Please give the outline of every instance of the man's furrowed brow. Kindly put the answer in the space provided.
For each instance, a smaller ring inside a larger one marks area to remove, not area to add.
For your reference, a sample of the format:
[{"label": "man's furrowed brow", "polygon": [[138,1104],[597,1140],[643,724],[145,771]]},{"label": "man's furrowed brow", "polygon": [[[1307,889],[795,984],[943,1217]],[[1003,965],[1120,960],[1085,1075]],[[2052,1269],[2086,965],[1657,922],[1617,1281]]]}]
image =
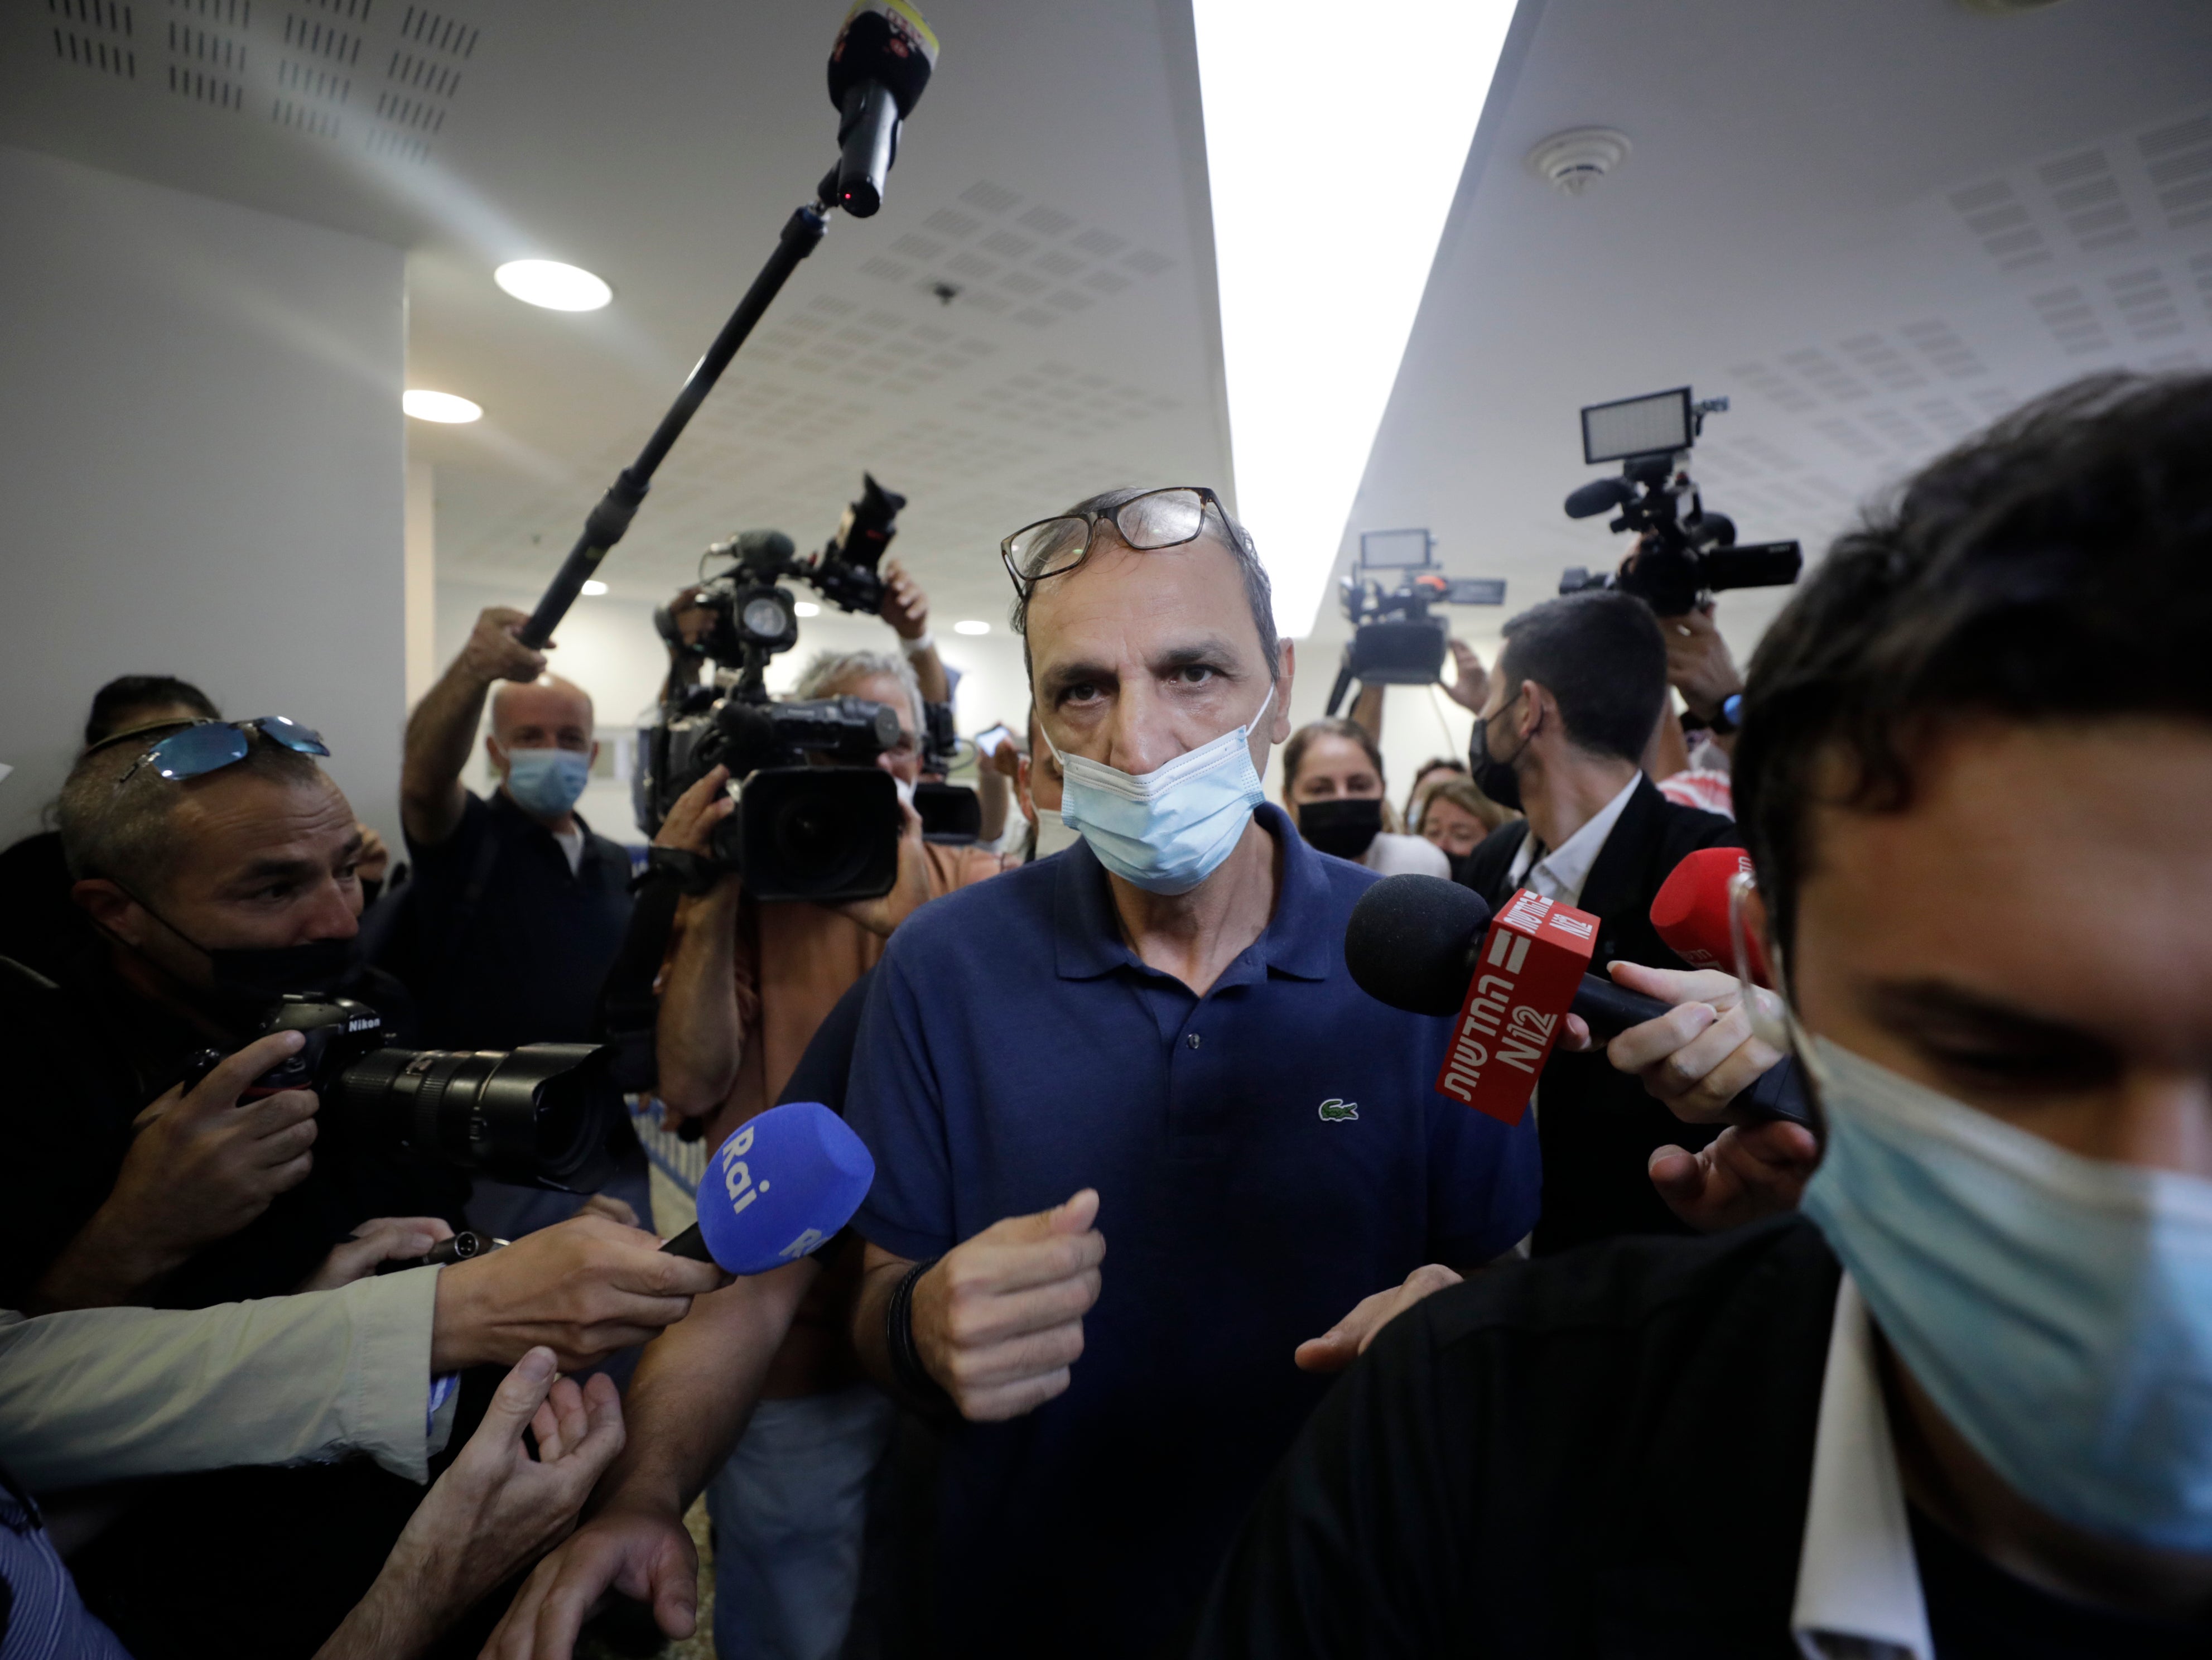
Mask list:
[{"label": "man's furrowed brow", "polygon": [[1243,666],[1240,654],[1233,642],[1222,636],[1210,636],[1201,640],[1172,645],[1160,651],[1154,659],[1152,666],[1156,673],[1167,673],[1194,666],[1210,667],[1228,674],[1240,673]]},{"label": "man's furrowed brow", "polygon": [[[228,885],[246,886],[276,879],[304,880],[312,879],[322,873],[324,866],[318,861],[302,858],[271,856],[254,860],[234,873]],[[356,837],[356,852],[359,842]]]},{"label": "man's furrowed brow", "polygon": [[1072,686],[1089,683],[1112,684],[1118,681],[1118,672],[1112,663],[1078,660],[1053,666],[1041,678],[1042,687],[1048,697],[1055,697]]}]

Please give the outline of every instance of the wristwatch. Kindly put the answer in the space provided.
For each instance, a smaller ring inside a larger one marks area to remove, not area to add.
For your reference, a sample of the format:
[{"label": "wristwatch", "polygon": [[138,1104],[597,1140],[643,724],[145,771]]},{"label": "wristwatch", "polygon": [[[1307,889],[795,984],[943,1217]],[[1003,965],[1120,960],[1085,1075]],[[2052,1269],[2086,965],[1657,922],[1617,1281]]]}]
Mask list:
[{"label": "wristwatch", "polygon": [[1709,723],[1710,731],[1720,735],[1734,734],[1739,730],[1743,694],[1736,691],[1722,700]]}]

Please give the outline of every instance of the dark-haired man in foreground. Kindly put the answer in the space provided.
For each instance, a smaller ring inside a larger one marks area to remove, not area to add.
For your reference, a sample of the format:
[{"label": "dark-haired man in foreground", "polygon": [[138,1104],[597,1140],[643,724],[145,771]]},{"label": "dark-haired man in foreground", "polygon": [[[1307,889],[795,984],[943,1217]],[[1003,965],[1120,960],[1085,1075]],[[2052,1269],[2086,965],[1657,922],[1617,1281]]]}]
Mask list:
[{"label": "dark-haired man in foreground", "polygon": [[1823,1110],[1823,1158],[1796,1215],[1706,1241],[1621,1241],[1442,1292],[1393,1323],[1306,1428],[1217,1586],[1194,1650],[1200,1657],[1657,1655],[2063,1657],[2203,1655],[2212,1645],[2212,685],[2202,654],[2212,619],[2211,380],[2085,382],[2025,411],[1918,477],[1896,510],[1843,539],[1771,629],[1753,664],[1735,775],[1767,908],[1759,923],[1787,977],[1789,1030]]}]

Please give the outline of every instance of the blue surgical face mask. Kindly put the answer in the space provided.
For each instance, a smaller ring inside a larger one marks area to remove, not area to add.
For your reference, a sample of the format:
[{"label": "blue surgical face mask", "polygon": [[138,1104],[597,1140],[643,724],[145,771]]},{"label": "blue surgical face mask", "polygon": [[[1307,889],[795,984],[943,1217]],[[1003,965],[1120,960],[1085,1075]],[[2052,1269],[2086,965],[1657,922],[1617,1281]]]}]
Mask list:
[{"label": "blue surgical face mask", "polygon": [[1851,1274],[1882,1334],[1940,1411],[2008,1486],[2050,1514],[2092,1532],[2169,1550],[2212,1553],[2212,1183],[2185,1175],[2080,1157],[1832,1044],[1798,1037],[1827,1120],[1823,1159],[1802,1201]]},{"label": "blue surgical face mask", "polygon": [[556,819],[568,815],[580,796],[588,780],[591,760],[589,753],[556,747],[515,748],[507,751],[509,769],[505,785],[510,795],[525,812],[539,819]]},{"label": "blue surgical face mask", "polygon": [[1249,751],[1249,733],[1272,704],[1273,685],[1251,721],[1140,776],[1078,756],[1063,754],[1045,737],[1063,772],[1062,820],[1079,832],[1106,869],[1147,891],[1172,896],[1188,892],[1206,879],[1230,855],[1264,794]]}]

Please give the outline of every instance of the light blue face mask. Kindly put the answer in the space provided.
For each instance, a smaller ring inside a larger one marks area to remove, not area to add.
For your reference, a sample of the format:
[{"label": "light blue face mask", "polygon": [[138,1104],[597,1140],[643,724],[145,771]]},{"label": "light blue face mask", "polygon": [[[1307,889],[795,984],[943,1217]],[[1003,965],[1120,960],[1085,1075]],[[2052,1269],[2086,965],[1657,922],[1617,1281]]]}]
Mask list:
[{"label": "light blue face mask", "polygon": [[1944,1416],[2007,1483],[2047,1512],[2089,1531],[2170,1550],[2212,1553],[2212,1183],[2184,1175],[2081,1158],[1818,1038],[1803,1047],[1828,1126],[1822,1161],[1802,1201],[1851,1274],[1882,1333]]},{"label": "light blue face mask", "polygon": [[508,751],[509,770],[505,782],[508,794],[525,812],[539,819],[556,819],[568,815],[589,781],[590,754],[556,747],[519,747]]},{"label": "light blue face mask", "polygon": [[1184,894],[1199,885],[1226,860],[1264,795],[1249,751],[1249,733],[1272,706],[1273,684],[1258,711],[1246,724],[1140,776],[1081,757],[1063,754],[1044,736],[1063,770],[1061,818],[1066,826],[1079,833],[1106,869],[1146,891],[1169,896]]}]

